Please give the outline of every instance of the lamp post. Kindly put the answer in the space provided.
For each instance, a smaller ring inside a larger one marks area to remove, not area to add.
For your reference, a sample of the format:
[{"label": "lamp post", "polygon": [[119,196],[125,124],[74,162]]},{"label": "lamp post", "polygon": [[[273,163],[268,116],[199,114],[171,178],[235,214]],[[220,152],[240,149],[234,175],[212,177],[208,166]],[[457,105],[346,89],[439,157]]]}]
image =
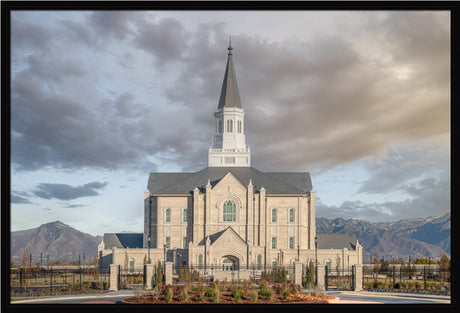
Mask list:
[{"label": "lamp post", "polygon": [[164,270],[164,269],[166,261],[166,244],[164,244],[164,259],[163,264],[164,262],[163,267],[163,272]]},{"label": "lamp post", "polygon": [[148,262],[146,263],[150,264],[151,263],[150,254],[150,252],[151,238],[152,237],[148,236]]},{"label": "lamp post", "polygon": [[317,286],[318,282],[318,266],[317,268],[318,264],[317,251],[317,236],[315,236],[315,272],[316,280],[315,278],[316,283],[315,283]]},{"label": "lamp post", "polygon": [[297,260],[299,263],[300,259],[300,246],[298,243],[297,249],[298,247],[297,251],[298,249],[298,253]]}]

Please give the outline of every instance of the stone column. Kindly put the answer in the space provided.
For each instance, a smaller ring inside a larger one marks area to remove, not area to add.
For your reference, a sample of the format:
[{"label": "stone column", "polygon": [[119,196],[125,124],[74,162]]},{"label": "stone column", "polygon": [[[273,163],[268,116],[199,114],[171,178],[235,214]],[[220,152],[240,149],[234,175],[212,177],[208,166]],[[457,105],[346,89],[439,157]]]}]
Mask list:
[{"label": "stone column", "polygon": [[318,290],[325,290],[325,265],[318,264],[317,267],[317,286]]},{"label": "stone column", "polygon": [[148,290],[153,288],[154,267],[154,264],[147,264],[146,267],[146,281],[145,288]]},{"label": "stone column", "polygon": [[119,275],[119,266],[114,264],[111,264],[110,267],[110,285],[109,290],[116,291],[120,290],[119,289],[119,283],[118,279]]},{"label": "stone column", "polygon": [[363,265],[359,264],[355,265],[354,264],[352,268],[353,274],[353,280],[352,284],[353,288],[351,288],[355,291],[359,291],[363,290]]},{"label": "stone column", "polygon": [[300,262],[294,262],[294,284],[302,286],[302,263]]},{"label": "stone column", "polygon": [[173,279],[172,278],[172,262],[166,262],[165,265],[165,284],[172,284]]}]

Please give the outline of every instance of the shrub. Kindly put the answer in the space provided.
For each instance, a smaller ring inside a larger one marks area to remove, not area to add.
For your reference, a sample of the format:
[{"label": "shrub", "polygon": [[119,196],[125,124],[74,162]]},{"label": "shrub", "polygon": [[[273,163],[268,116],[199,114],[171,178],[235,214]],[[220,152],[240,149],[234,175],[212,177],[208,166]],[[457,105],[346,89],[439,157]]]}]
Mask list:
[{"label": "shrub", "polygon": [[234,301],[239,302],[242,297],[244,296],[244,292],[242,290],[238,289],[234,291],[233,290],[232,297],[236,300]]},{"label": "shrub", "polygon": [[188,300],[188,295],[187,290],[184,289],[181,294],[181,298],[182,302],[187,302]]},{"label": "shrub", "polygon": [[218,290],[215,290],[215,291],[212,297],[213,299],[213,303],[218,303],[220,302],[220,298]]},{"label": "shrub", "polygon": [[172,301],[173,295],[173,289],[171,288],[169,288],[166,293],[165,297],[165,301],[168,303]]},{"label": "shrub", "polygon": [[214,288],[209,288],[211,289],[207,289],[205,293],[205,296],[208,297],[213,297],[215,295],[216,291]]},{"label": "shrub", "polygon": [[254,302],[257,301],[258,297],[258,293],[254,290],[249,294],[249,297],[250,301]]},{"label": "shrub", "polygon": [[401,287],[400,283],[395,283],[393,287],[395,289],[400,289]]},{"label": "shrub", "polygon": [[283,299],[286,300],[288,299],[291,293],[289,289],[286,289],[283,293]]}]

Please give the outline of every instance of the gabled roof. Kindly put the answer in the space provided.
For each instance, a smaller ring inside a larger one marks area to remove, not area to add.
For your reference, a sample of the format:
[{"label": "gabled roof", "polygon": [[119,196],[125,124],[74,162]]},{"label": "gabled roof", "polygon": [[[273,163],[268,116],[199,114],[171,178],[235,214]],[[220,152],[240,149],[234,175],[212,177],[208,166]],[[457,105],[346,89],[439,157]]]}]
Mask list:
[{"label": "gabled roof", "polygon": [[225,107],[231,107],[242,108],[240,98],[234,67],[232,58],[232,54],[231,49],[232,51],[231,43],[228,49],[229,51],[227,63],[222,86],[218,107],[218,109]]},{"label": "gabled roof", "polygon": [[[225,233],[232,233],[242,242],[247,245],[247,244],[235,230],[230,226],[229,226],[225,229],[208,236],[210,241],[210,244],[213,245],[218,239],[223,237]],[[205,238],[200,241],[199,245],[204,245],[206,241],[206,238]]]},{"label": "gabled roof", "polygon": [[150,173],[147,189],[150,193],[157,194],[185,194],[192,193],[196,186],[202,191],[204,191],[209,178],[212,188],[230,171],[244,186],[248,185],[251,179],[254,186],[254,191],[257,192],[264,186],[267,194],[304,194],[313,190],[309,173],[305,172],[283,172],[265,173],[251,167],[207,167],[200,171],[193,173]]},{"label": "gabled roof", "polygon": [[357,238],[355,234],[317,234],[318,245],[318,249],[341,249],[346,248],[350,250],[356,250]]},{"label": "gabled roof", "polygon": [[118,248],[143,248],[143,233],[105,233],[103,240],[105,249],[111,249],[115,247]]}]

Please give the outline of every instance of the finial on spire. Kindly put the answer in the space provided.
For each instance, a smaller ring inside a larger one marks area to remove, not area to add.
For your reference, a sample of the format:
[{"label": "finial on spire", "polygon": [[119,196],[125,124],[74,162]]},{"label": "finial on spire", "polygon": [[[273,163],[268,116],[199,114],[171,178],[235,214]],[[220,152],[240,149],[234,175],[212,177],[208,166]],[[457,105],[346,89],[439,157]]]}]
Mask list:
[{"label": "finial on spire", "polygon": [[231,45],[231,37],[230,35],[229,43],[229,47],[228,48],[229,52],[228,55],[232,55],[231,49],[232,51],[233,49]]}]

